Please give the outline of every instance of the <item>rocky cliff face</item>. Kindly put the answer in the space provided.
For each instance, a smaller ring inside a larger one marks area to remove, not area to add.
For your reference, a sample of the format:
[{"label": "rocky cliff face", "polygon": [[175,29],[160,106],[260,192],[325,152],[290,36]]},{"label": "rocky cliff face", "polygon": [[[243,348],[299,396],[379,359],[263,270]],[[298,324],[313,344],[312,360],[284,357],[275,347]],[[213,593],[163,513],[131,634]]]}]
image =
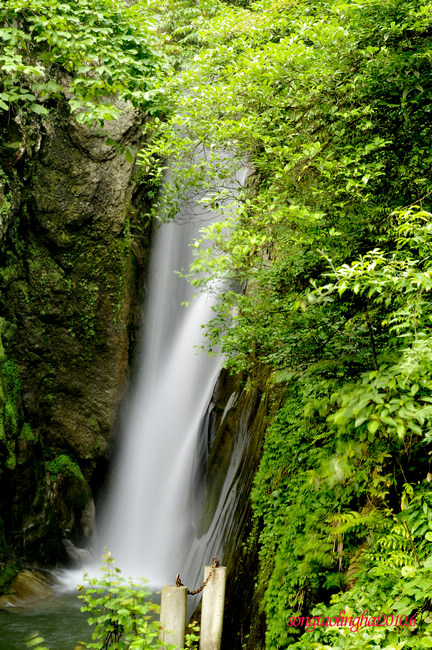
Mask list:
[{"label": "rocky cliff face", "polygon": [[200,584],[203,564],[210,564],[213,555],[222,555],[223,564],[227,566],[227,579],[222,648],[258,648],[262,634],[259,602],[255,594],[255,585],[259,569],[257,535],[253,533],[252,511],[250,497],[254,478],[261,456],[262,445],[267,425],[280,404],[282,392],[273,389],[271,395],[265,393],[260,389],[245,390],[240,378],[229,375],[227,371],[221,370],[203,426],[199,467],[204,469],[197,477],[197,492],[202,495],[202,514],[197,531],[197,540],[191,548],[198,574],[192,576],[193,584]]},{"label": "rocky cliff face", "polygon": [[[68,538],[78,546],[91,543],[94,533],[93,493],[104,470],[109,439],[113,431],[118,406],[127,385],[134,334],[139,316],[143,268],[146,254],[146,237],[140,222],[140,203],[143,197],[134,169],[116,145],[107,145],[104,133],[79,126],[58,107],[43,125],[2,124],[3,142],[0,149],[0,232],[1,239],[0,302],[0,328],[4,348],[1,352],[0,413],[0,539],[4,556],[21,555],[42,563],[52,563],[66,558],[61,539]],[[139,145],[141,136],[139,120],[134,113],[125,109],[121,118],[108,124],[109,136],[125,147]]]}]

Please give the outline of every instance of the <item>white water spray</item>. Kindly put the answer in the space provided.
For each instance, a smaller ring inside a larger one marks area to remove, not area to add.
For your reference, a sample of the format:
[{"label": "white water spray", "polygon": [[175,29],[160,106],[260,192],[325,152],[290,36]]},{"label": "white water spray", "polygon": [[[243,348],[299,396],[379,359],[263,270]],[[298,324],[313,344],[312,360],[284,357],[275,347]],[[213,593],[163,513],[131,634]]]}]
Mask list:
[{"label": "white water spray", "polygon": [[[155,586],[173,582],[176,574],[181,571],[194,537],[194,514],[192,500],[194,472],[193,466],[198,436],[221,364],[221,360],[196,351],[202,342],[202,327],[210,320],[215,299],[204,294],[194,299],[187,308],[181,302],[191,300],[192,288],[174,273],[180,269],[188,269],[193,257],[192,240],[199,237],[199,230],[203,223],[220,218],[219,214],[185,204],[176,222],[162,225],[157,234],[150,263],[149,286],[144,334],[138,365],[140,369],[133,392],[113,485],[106,505],[104,521],[99,537],[102,544],[108,546],[118,565],[126,575],[144,576]],[[247,170],[242,168],[231,181],[234,196],[245,182]]]},{"label": "white water spray", "polygon": [[150,266],[147,317],[139,364],[140,368],[131,400],[121,451],[117,460],[115,478],[105,510],[105,519],[99,537],[101,542],[109,548],[118,565],[126,575],[145,576],[154,586],[172,582],[179,569],[192,535],[192,514],[188,503],[196,439],[221,362],[196,351],[202,340],[202,325],[211,318],[212,299],[206,295],[195,298],[187,308],[181,305],[182,301],[190,299],[191,290],[185,281],[175,276],[175,270],[189,266],[191,251],[187,244],[197,232],[197,225],[163,224],[157,235]]}]

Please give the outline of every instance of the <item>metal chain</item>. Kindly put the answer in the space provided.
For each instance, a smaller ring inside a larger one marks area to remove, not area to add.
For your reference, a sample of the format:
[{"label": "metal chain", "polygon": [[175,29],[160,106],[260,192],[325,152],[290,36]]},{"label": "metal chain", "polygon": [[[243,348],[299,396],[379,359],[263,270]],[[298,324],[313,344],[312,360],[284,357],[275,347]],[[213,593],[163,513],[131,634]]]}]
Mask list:
[{"label": "metal chain", "polygon": [[[212,561],[212,566],[210,571],[207,577],[204,581],[200,587],[194,590],[187,590],[187,595],[194,595],[200,593],[208,583],[215,569],[220,566],[221,561],[219,557],[214,557]],[[181,581],[179,574],[177,573],[175,583],[177,587],[185,586]]]}]

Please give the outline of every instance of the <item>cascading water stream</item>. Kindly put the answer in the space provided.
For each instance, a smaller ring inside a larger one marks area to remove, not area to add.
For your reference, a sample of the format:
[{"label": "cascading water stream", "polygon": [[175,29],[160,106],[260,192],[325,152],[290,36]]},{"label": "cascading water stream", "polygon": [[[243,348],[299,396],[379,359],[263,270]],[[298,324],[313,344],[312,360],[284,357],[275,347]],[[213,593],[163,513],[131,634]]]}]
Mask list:
[{"label": "cascading water stream", "polygon": [[[175,575],[193,562],[187,555],[195,536],[194,526],[202,513],[194,511],[193,499],[194,459],[198,445],[197,441],[221,364],[220,358],[207,356],[196,349],[202,342],[202,326],[210,320],[215,298],[204,294],[192,300],[187,308],[181,303],[192,299],[192,289],[184,279],[178,277],[175,272],[189,266],[193,258],[192,240],[199,237],[199,229],[207,222],[222,218],[218,213],[190,203],[183,204],[176,221],[160,226],[151,257],[144,334],[140,353],[139,370],[131,400],[122,444],[99,538],[110,550],[125,574],[147,577],[151,584],[158,586],[174,580]],[[245,168],[239,170],[229,184],[232,198],[244,184],[247,172]],[[197,566],[183,574],[186,579],[197,572]]]},{"label": "cascading water stream", "polygon": [[191,289],[184,280],[175,275],[176,270],[189,267],[192,253],[188,244],[198,233],[196,214],[192,223],[177,223],[163,224],[157,234],[150,265],[149,286],[144,337],[141,347],[138,375],[130,403],[123,443],[116,465],[115,479],[111,488],[99,537],[101,542],[108,547],[125,574],[147,577],[152,585],[160,585],[173,579],[179,570],[192,534],[192,515],[189,499],[193,459],[197,436],[221,362],[196,351],[202,340],[202,324],[209,321],[213,299],[203,294],[186,307],[180,303],[191,299]]}]

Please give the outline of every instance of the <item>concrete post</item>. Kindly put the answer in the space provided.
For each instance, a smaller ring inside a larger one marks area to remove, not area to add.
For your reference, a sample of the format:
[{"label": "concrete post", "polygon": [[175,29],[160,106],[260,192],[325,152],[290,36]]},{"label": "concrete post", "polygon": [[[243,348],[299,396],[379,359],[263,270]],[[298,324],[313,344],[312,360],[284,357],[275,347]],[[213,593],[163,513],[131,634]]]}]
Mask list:
[{"label": "concrete post", "polygon": [[160,617],[161,629],[159,637],[161,641],[175,645],[176,648],[183,649],[185,641],[186,613],[187,587],[165,586],[162,589]]},{"label": "concrete post", "polygon": [[[226,567],[217,567],[214,571],[209,581],[203,591],[200,639],[200,650],[220,650],[221,644],[224,606],[226,576]],[[212,567],[206,566],[204,570],[204,580],[206,579]]]}]

